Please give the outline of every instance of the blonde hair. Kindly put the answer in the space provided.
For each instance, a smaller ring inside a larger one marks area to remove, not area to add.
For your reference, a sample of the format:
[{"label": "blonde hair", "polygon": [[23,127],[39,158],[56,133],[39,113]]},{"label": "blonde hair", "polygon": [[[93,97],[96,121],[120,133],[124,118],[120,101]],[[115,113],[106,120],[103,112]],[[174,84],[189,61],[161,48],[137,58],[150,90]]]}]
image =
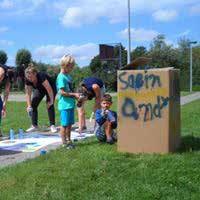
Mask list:
[{"label": "blonde hair", "polygon": [[34,74],[38,73],[38,71],[35,67],[33,63],[29,63],[31,64],[28,64],[28,66],[25,70],[25,76],[26,76],[31,73],[36,73]]},{"label": "blonde hair", "polygon": [[68,55],[64,55],[61,59],[60,62],[61,68],[66,68],[70,65],[74,65],[73,66],[75,65],[75,60],[71,55],[67,54]]}]

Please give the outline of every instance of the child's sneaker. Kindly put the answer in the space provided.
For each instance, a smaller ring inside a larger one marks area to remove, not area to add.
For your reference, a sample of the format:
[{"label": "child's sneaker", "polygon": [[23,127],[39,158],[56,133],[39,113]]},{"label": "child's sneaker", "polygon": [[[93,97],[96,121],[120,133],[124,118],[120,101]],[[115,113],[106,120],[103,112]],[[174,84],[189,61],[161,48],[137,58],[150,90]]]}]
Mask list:
[{"label": "child's sneaker", "polygon": [[114,138],[109,138],[111,139],[107,139],[106,142],[107,143],[111,145],[115,143],[116,142],[112,139]]},{"label": "child's sneaker", "polygon": [[66,148],[67,144],[62,144],[62,148]]},{"label": "child's sneaker", "polygon": [[52,133],[56,133],[57,131],[57,127],[56,129],[55,125],[51,125],[50,128],[50,129]]},{"label": "child's sneaker", "polygon": [[117,142],[117,136],[116,132],[113,131],[112,136],[112,140],[113,138],[114,142]]},{"label": "child's sneaker", "polygon": [[71,142],[67,144],[66,145],[66,149],[70,150],[71,149],[75,149],[75,145]]}]

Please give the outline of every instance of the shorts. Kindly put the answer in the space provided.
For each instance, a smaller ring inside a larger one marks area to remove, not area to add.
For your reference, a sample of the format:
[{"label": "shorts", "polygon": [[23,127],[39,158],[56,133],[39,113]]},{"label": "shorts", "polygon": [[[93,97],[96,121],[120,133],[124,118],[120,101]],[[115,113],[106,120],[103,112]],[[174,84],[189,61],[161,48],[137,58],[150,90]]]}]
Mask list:
[{"label": "shorts", "polygon": [[71,109],[61,110],[60,113],[60,122],[61,126],[65,126],[63,127],[73,125],[75,120],[74,119],[74,110],[73,108]]}]

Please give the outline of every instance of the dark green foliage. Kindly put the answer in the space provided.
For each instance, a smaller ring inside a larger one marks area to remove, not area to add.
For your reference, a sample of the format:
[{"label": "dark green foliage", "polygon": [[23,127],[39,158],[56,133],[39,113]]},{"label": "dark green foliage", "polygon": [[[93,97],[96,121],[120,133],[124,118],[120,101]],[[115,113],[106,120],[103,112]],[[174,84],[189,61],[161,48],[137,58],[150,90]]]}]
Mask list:
[{"label": "dark green foliage", "polygon": [[135,48],[131,53],[131,60],[133,60],[139,57],[143,56],[147,56],[147,49],[143,46],[139,46]]},{"label": "dark green foliage", "polygon": [[6,52],[5,52],[2,50],[0,50],[0,64],[5,64],[6,63],[8,58]]},{"label": "dark green foliage", "polygon": [[26,49],[19,49],[17,52],[16,57],[16,61],[15,59],[16,65],[17,68],[16,68],[18,76],[18,82],[17,80],[18,90],[22,91],[23,89],[24,91],[24,72],[26,68],[27,68],[29,63],[32,61],[32,57],[30,51]]},{"label": "dark green foliage", "polygon": [[74,84],[74,88],[77,89],[79,85],[79,84],[84,78],[92,76],[91,69],[90,67],[85,67],[81,68],[77,66],[76,66],[72,72],[71,71],[71,75],[73,79]]},{"label": "dark green foliage", "polygon": [[32,60],[32,56],[29,50],[25,49],[20,49],[17,51],[16,58],[16,65],[19,69],[21,67],[26,68],[28,65]]},{"label": "dark green foliage", "polygon": [[152,66],[157,68],[172,67],[177,67],[178,61],[178,52],[170,45],[168,45],[166,44],[164,35],[158,35],[153,41],[153,42],[151,45],[151,47],[148,53],[149,57],[153,58],[152,59],[152,63],[151,64]]}]

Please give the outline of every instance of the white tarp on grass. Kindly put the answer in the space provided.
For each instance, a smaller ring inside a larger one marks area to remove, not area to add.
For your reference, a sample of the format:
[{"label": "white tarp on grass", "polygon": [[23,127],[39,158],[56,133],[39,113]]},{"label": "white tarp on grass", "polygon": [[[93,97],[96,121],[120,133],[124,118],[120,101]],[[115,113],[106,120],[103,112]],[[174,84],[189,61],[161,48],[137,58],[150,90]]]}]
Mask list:
[{"label": "white tarp on grass", "polygon": [[[23,139],[19,139],[9,140],[0,141],[0,151],[7,151],[26,152],[33,152],[45,147],[45,146],[57,143],[61,143],[61,139],[59,135],[57,134],[44,134],[37,132],[33,133],[25,134],[24,135]],[[84,139],[88,137],[94,136],[94,134],[93,133],[89,131],[81,135],[77,132],[73,131],[71,133],[71,139],[73,140],[77,140]]]}]

